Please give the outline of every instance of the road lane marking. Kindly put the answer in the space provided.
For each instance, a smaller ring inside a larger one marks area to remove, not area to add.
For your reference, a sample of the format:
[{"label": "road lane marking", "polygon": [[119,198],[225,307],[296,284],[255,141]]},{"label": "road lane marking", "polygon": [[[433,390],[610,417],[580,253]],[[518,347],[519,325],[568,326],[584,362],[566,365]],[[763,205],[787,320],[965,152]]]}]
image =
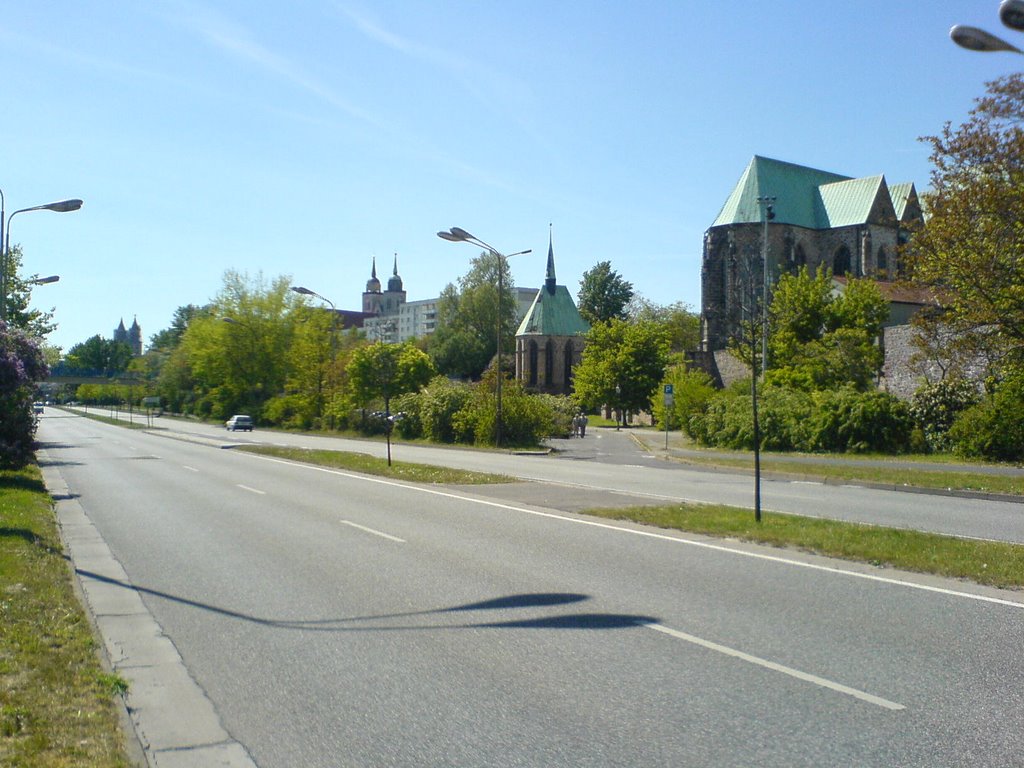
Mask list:
[{"label": "road lane marking", "polygon": [[261,490],[257,489],[241,484],[237,484],[237,487],[255,494],[262,495],[266,495],[266,492]]},{"label": "road lane marking", "polygon": [[[780,556],[732,548],[724,545],[684,538],[680,535],[670,535],[656,531],[627,528],[609,523],[522,507],[502,502],[469,497],[452,492],[402,483],[386,479],[338,470],[300,462],[252,454],[247,454],[254,458],[375,484],[401,488],[408,490],[546,518],[570,523],[587,526],[740,556],[886,584],[1020,609],[1024,609],[1024,603],[1005,599],[933,586],[887,577],[792,559]],[[630,494],[652,496],[653,494]]]},{"label": "road lane marking", "polygon": [[363,526],[347,520],[340,520],[341,523],[365,532],[399,543],[406,543],[405,540],[380,531]]},{"label": "road lane marking", "polygon": [[798,679],[893,711],[905,710],[905,706],[854,688],[762,658],[655,623],[644,623],[643,626],[683,641]]},{"label": "road lane marking", "polygon": [[182,465],[183,469],[196,473],[200,472],[199,471],[198,469],[187,465]]}]

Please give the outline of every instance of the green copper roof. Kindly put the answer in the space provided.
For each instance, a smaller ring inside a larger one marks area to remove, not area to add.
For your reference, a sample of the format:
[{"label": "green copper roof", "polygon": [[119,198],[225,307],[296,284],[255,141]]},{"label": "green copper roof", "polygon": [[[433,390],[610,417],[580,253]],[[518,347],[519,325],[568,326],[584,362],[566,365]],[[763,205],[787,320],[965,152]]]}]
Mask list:
[{"label": "green copper roof", "polygon": [[546,286],[539,289],[532,305],[518,328],[516,335],[569,336],[588,333],[590,325],[582,318],[566,286],[556,285],[553,292]]},{"label": "green copper roof", "polygon": [[549,236],[549,249],[547,261],[545,285],[538,292],[530,308],[524,317],[515,335],[570,336],[587,333],[590,329],[589,324],[582,318],[566,286],[556,284],[553,247]]},{"label": "green copper roof", "polygon": [[908,199],[917,197],[912,184],[899,184],[890,191],[882,175],[858,179],[754,155],[712,226],[762,222],[763,211],[758,197],[774,197],[774,223],[788,224],[813,229],[826,229],[865,223],[871,219],[891,218],[894,214],[902,217]]}]

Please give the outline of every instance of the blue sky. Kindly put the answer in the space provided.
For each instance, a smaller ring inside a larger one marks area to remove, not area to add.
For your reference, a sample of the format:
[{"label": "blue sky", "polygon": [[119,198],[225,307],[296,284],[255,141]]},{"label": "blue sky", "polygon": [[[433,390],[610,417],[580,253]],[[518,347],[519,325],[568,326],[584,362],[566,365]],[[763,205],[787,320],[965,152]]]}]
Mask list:
[{"label": "blue sky", "polygon": [[219,291],[225,269],[290,277],[345,308],[358,309],[374,255],[382,277],[390,274],[394,253],[410,300],[432,298],[467,270],[474,248],[437,239],[436,231],[459,225],[503,251],[534,250],[510,263],[517,285],[541,285],[551,222],[558,279],[576,295],[582,273],[604,259],[650,301],[699,306],[702,237],[753,154],[855,176],[884,173],[888,181],[929,185],[928,148],[917,139],[962,121],[987,82],[1019,66],[1013,55],[964,52],[947,39],[953,23],[979,25],[1018,43],[1019,33],[999,28],[997,0],[902,0],[814,1],[565,0],[390,2],[84,1],[8,4],[0,20],[0,183],[8,211],[71,197],[86,201],[78,213],[25,213],[13,219],[12,242],[24,246],[26,273],[61,274],[61,282],[34,290],[35,305],[55,308],[59,328],[49,340],[65,349],[137,316],[145,338],[168,326],[178,305],[205,303]]}]

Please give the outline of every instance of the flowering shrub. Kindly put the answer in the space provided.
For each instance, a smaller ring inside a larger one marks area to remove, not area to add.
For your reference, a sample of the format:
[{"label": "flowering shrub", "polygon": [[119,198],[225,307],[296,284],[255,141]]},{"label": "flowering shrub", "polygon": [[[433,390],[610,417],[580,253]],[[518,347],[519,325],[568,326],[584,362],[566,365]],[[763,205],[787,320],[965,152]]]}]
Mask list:
[{"label": "flowering shrub", "polygon": [[38,343],[20,330],[0,321],[0,469],[19,468],[32,461],[35,430],[35,419],[32,408],[33,395],[36,383],[48,376],[48,368]]}]

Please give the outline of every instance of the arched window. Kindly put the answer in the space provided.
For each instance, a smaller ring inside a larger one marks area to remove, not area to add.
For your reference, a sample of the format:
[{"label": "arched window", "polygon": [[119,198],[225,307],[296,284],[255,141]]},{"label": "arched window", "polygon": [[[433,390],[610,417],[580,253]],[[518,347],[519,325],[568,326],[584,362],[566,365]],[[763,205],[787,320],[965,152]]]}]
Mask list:
[{"label": "arched window", "polygon": [[835,252],[833,259],[833,275],[842,277],[851,272],[851,254],[847,246],[843,245]]},{"label": "arched window", "polygon": [[549,340],[545,347],[545,370],[544,383],[545,387],[550,388],[552,385],[554,369],[554,342]]},{"label": "arched window", "polygon": [[528,381],[529,386],[537,386],[538,356],[538,346],[535,340],[531,340],[528,345],[528,366],[529,370]]},{"label": "arched window", "polygon": [[878,277],[884,279],[888,276],[888,257],[884,246],[880,246],[877,252],[877,256],[876,260]]}]

